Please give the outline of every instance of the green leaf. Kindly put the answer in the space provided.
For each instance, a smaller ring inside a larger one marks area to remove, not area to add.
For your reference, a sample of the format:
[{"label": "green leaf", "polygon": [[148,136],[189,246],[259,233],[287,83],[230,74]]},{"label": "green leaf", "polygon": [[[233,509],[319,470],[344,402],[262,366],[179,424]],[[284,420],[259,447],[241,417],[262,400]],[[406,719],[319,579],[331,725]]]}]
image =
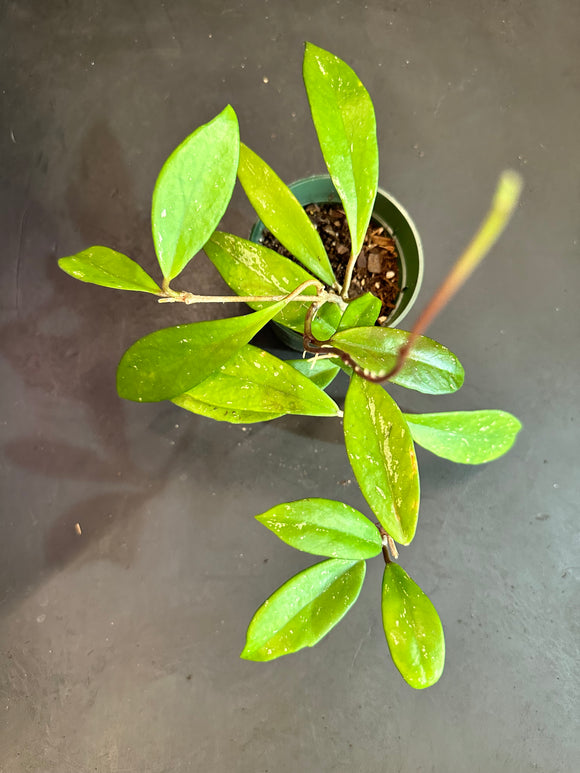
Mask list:
[{"label": "green leaf", "polygon": [[415,689],[424,689],[436,683],[443,672],[445,657],[445,645],[443,629],[440,619],[432,603],[419,587],[398,564],[390,563],[385,567],[382,588],[382,613],[384,630],[392,658],[397,668],[407,683]]},{"label": "green leaf", "polygon": [[336,416],[339,412],[338,406],[326,393],[305,376],[280,359],[254,346],[246,345],[230,360],[192,389],[186,391],[189,397],[200,402],[233,411],[256,412],[275,415],[294,414],[317,416]]},{"label": "green leaf", "polygon": [[192,397],[189,393],[185,393],[171,400],[173,403],[190,412],[196,414],[218,421],[223,421],[235,424],[249,424],[272,420],[285,415],[281,413],[267,413],[225,408],[213,405],[209,403],[205,403]]},{"label": "green leaf", "polygon": [[360,512],[344,503],[326,499],[310,498],[278,505],[263,514],[256,516],[257,520],[277,535],[282,541],[298,550],[334,558],[355,559],[366,559],[378,555],[382,549],[382,542],[378,529]]},{"label": "green leaf", "polygon": [[263,223],[288,251],[316,276],[330,287],[334,285],[336,280],[321,239],[316,229],[300,203],[291,191],[268,165],[256,154],[242,143],[240,147],[240,157],[238,171],[238,177],[252,205]]},{"label": "green leaf", "polygon": [[[425,336],[419,336],[412,349],[410,354],[401,371],[391,379],[393,383],[427,394],[443,394],[456,391],[462,386],[464,378],[464,370],[458,359],[449,349]],[[409,333],[398,329],[375,327],[358,327],[335,334],[332,338],[333,345],[351,356],[357,364],[373,373],[387,373],[395,364],[398,353],[408,339]]]},{"label": "green leaf", "polygon": [[368,292],[349,302],[343,314],[336,332],[338,332],[356,327],[366,327],[374,326],[381,310],[382,305],[380,299]]},{"label": "green leaf", "polygon": [[352,241],[352,252],[355,256],[360,252],[371,216],[377,190],[378,178],[378,152],[375,115],[371,98],[356,74],[346,63],[332,54],[312,44],[307,42],[303,66],[303,75],[313,120],[325,162],[344,207]]},{"label": "green leaf", "polygon": [[469,464],[479,464],[491,461],[503,455],[511,448],[522,425],[516,417],[506,412],[498,410],[481,410],[475,411],[422,414],[406,414],[405,416],[415,441],[436,455],[455,462]]},{"label": "green leaf", "polygon": [[168,281],[178,275],[205,243],[217,226],[226,209],[231,197],[236,178],[239,153],[239,131],[237,117],[232,107],[228,105],[216,118],[196,130],[171,154],[161,170],[154,189],[152,207],[152,227],[154,244],[163,275]]},{"label": "green leaf", "polygon": [[350,462],[364,497],[387,532],[397,542],[406,545],[412,541],[416,529],[419,505],[419,480],[416,458],[410,431],[401,411],[387,392],[379,385],[355,376],[351,380],[346,398],[344,414],[344,427],[346,447]]},{"label": "green leaf", "polygon": [[145,292],[155,294],[161,293],[161,289],[149,275],[134,261],[125,255],[103,246],[94,246],[74,255],[59,259],[58,263],[60,268],[68,274],[81,281],[91,283],[110,288]]},{"label": "green leaf", "polygon": [[286,301],[280,301],[266,309],[243,316],[176,326],[156,331],[135,342],[123,355],[117,370],[117,389],[120,397],[139,402],[154,402],[177,397],[200,383],[224,364],[256,334],[283,306]]},{"label": "green leaf", "polygon": [[[263,246],[227,233],[216,231],[204,247],[208,256],[226,283],[236,294],[246,296],[272,296],[288,294],[313,276],[296,263]],[[336,304],[327,303],[319,311],[314,321],[313,330],[316,336],[322,339],[328,339],[336,329],[340,319],[340,311]],[[277,322],[303,334],[305,316],[310,304],[306,302],[291,302],[276,317]],[[267,304],[262,302],[254,302],[249,304],[254,309],[264,308]],[[309,287],[304,291],[305,295],[316,295],[316,288]]]},{"label": "green leaf", "polygon": [[258,609],[248,628],[246,645],[240,657],[255,661],[268,661],[297,651],[307,646],[313,646],[325,636],[342,618],[358,598],[365,576],[365,562],[336,559],[328,559],[297,574],[282,586]]},{"label": "green leaf", "polygon": [[311,357],[307,358],[292,360],[286,360],[287,364],[291,366],[307,377],[321,389],[325,389],[334,379],[340,370],[339,366],[331,360],[324,358]]}]

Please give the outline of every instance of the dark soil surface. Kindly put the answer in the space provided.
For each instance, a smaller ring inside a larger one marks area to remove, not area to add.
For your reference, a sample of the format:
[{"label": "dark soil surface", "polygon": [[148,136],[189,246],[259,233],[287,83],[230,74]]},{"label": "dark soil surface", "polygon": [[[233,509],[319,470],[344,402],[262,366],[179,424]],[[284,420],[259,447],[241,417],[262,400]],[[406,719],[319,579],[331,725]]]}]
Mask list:
[{"label": "dark soil surface", "polygon": [[[399,261],[395,243],[382,226],[371,220],[363,245],[354,270],[349,295],[352,300],[369,291],[381,300],[382,306],[378,324],[384,324],[395,306],[401,290],[400,283]],[[339,283],[343,283],[351,245],[349,230],[343,208],[337,204],[311,204],[304,208],[317,229],[328,254],[330,262]],[[270,232],[266,231],[261,241],[264,245],[293,260],[293,257]]]}]

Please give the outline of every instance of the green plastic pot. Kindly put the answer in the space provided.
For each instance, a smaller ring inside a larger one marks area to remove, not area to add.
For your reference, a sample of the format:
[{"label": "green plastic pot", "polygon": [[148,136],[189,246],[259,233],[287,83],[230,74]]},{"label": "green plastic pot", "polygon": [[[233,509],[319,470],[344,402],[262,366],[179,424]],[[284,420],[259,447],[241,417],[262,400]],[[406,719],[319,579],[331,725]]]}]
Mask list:
[{"label": "green plastic pot", "polygon": [[[400,281],[402,289],[395,307],[387,319],[386,326],[391,327],[398,326],[413,306],[420,290],[423,274],[423,252],[419,234],[407,211],[389,194],[382,189],[378,189],[372,215],[372,219],[384,227],[386,231],[395,241],[399,258]],[[340,198],[329,176],[325,175],[317,175],[294,182],[289,186],[301,205],[332,203],[340,203]],[[282,342],[298,351],[302,351],[302,335],[277,323],[273,322],[275,332]],[[266,229],[263,222],[259,221],[253,226],[250,236],[251,241],[260,243]]]}]

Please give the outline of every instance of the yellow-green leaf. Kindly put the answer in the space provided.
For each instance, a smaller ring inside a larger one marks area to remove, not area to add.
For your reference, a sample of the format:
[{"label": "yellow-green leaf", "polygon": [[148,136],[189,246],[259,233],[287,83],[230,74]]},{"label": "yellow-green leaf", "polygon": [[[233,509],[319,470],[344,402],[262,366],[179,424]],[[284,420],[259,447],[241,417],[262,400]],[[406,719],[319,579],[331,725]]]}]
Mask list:
[{"label": "yellow-green leaf", "polygon": [[115,289],[145,292],[153,294],[161,294],[161,289],[149,275],[134,261],[125,255],[103,246],[94,246],[72,256],[61,258],[58,262],[60,268],[68,274],[81,281]]},{"label": "yellow-green leaf", "polygon": [[415,689],[424,689],[436,683],[443,672],[445,657],[445,645],[443,629],[440,619],[432,603],[420,588],[398,564],[390,563],[385,567],[382,588],[382,614],[384,630],[392,658],[397,668],[407,683]]},{"label": "yellow-green leaf", "polygon": [[277,413],[269,413],[253,411],[249,411],[242,409],[231,409],[213,405],[194,398],[187,392],[171,400],[173,403],[190,412],[217,421],[223,421],[235,424],[249,424],[272,420],[285,414]]},{"label": "yellow-green leaf", "polygon": [[[236,294],[244,296],[276,296],[290,293],[304,282],[314,277],[296,263],[263,246],[228,233],[216,231],[204,247],[208,256],[226,283]],[[341,315],[337,304],[326,303],[318,312],[314,321],[313,329],[316,336],[325,339],[329,338],[336,329]],[[310,302],[291,302],[276,316],[276,322],[303,334],[305,317]],[[250,302],[250,306],[255,309],[263,308],[269,304],[262,302]],[[314,296],[316,291],[315,287],[309,287],[301,294]]]},{"label": "yellow-green leaf", "polygon": [[[310,380],[288,364],[271,354],[251,345],[246,345],[230,360],[196,386],[186,392],[187,398],[227,410],[275,415],[295,414],[317,416],[336,416],[339,412],[338,406],[326,393]],[[183,395],[173,400],[178,404],[184,404]]]},{"label": "yellow-green leaf", "polygon": [[313,120],[325,162],[344,207],[352,241],[352,252],[356,255],[360,252],[371,216],[378,184],[378,151],[375,114],[370,96],[355,72],[343,61],[329,52],[307,42],[304,56],[303,75]]},{"label": "yellow-green leaf", "polygon": [[232,107],[228,105],[218,116],[195,131],[173,152],[163,166],[155,186],[152,205],[152,224],[153,238],[157,255],[164,277],[169,280],[178,275],[192,258],[203,246],[217,226],[225,211],[230,200],[236,178],[239,154],[239,131],[237,117]]},{"label": "yellow-green leaf", "polygon": [[240,657],[255,661],[268,661],[297,651],[307,646],[313,646],[325,636],[342,618],[358,598],[365,576],[365,562],[336,559],[328,559],[297,574],[282,586],[258,609],[248,628],[246,645]]},{"label": "yellow-green leaf", "polygon": [[498,410],[480,410],[478,411],[452,412],[425,414],[406,414],[405,416],[415,442],[437,455],[455,462],[469,464],[479,464],[491,461],[503,455],[511,448],[522,425],[516,417],[506,412]]},{"label": "yellow-green leaf", "polygon": [[361,490],[372,510],[389,535],[397,542],[406,545],[412,541],[416,529],[419,505],[419,478],[416,458],[410,431],[400,410],[388,393],[379,385],[355,376],[351,380],[346,398],[344,414],[344,428],[346,447],[350,462]]},{"label": "yellow-green leaf", "polygon": [[317,497],[280,504],[255,518],[273,532],[285,543],[299,550],[332,558],[365,559],[378,555],[382,549],[382,541],[377,527],[357,510],[341,502]]},{"label": "yellow-green leaf", "polygon": [[240,156],[238,170],[238,177],[252,205],[263,223],[288,251],[310,271],[329,286],[333,286],[336,280],[319,234],[300,203],[291,191],[269,166],[256,154],[242,143],[240,147]]},{"label": "yellow-green leaf", "polygon": [[[458,359],[449,349],[433,340],[419,335],[401,371],[391,379],[393,383],[427,394],[443,394],[456,391],[462,386],[464,378],[464,370]],[[392,369],[396,362],[399,351],[407,341],[410,333],[393,328],[371,327],[358,327],[336,333],[331,339],[334,346],[350,355],[359,366],[375,374],[386,373]]]},{"label": "yellow-green leaf", "polygon": [[324,358],[319,358],[315,357],[297,359],[295,360],[286,360],[287,363],[307,377],[322,389],[325,389],[334,379],[340,370],[339,366],[331,360]]},{"label": "yellow-green leaf", "polygon": [[340,332],[355,327],[369,327],[374,325],[380,313],[382,305],[380,299],[368,292],[349,302],[343,314],[336,332]]},{"label": "yellow-green leaf", "polygon": [[117,371],[117,389],[120,397],[140,402],[156,402],[177,397],[200,383],[229,360],[238,351],[284,306],[284,300],[265,309],[243,316],[177,326],[156,331],[135,342],[123,355]]}]

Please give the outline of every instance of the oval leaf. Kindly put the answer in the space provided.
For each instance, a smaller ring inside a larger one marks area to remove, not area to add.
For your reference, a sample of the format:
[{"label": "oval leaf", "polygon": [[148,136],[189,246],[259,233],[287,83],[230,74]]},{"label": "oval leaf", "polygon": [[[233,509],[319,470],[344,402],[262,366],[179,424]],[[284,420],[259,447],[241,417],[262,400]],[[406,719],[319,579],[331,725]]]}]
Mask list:
[{"label": "oval leaf", "polygon": [[242,143],[240,147],[240,157],[238,169],[238,177],[253,207],[263,223],[288,251],[316,276],[332,288],[336,280],[319,234],[300,203],[291,191],[267,164],[249,148]]},{"label": "oval leaf", "polygon": [[153,238],[157,255],[164,277],[169,280],[178,275],[197,252],[201,249],[220,221],[230,200],[236,178],[239,153],[239,131],[237,117],[232,107],[228,105],[216,118],[196,130],[171,154],[161,170],[154,189],[152,207],[152,224]]},{"label": "oval leaf", "polygon": [[[251,296],[273,296],[287,294],[312,277],[307,271],[292,261],[263,246],[227,233],[216,231],[204,248],[208,256],[228,286],[238,295]],[[336,304],[327,303],[319,310],[314,321],[313,330],[316,336],[325,339],[329,338],[336,329],[341,315]],[[308,302],[291,302],[275,317],[278,323],[303,334],[305,316],[309,306]],[[305,295],[316,295],[316,288],[309,287],[304,291]],[[255,309],[263,308],[266,304],[258,302],[248,304]]]},{"label": "oval leaf", "polygon": [[[455,355],[447,348],[431,339],[424,336],[419,336],[412,349],[410,354],[401,371],[391,379],[393,383],[427,394],[443,394],[456,391],[462,386],[464,379],[464,369]],[[376,374],[387,373],[395,364],[398,353],[408,339],[409,333],[398,329],[375,327],[357,327],[336,334],[331,338],[334,346],[350,355],[359,366]]]},{"label": "oval leaf", "polygon": [[298,550],[334,558],[355,559],[366,559],[378,555],[382,549],[381,537],[377,528],[359,511],[341,502],[316,498],[309,498],[279,505],[260,515],[256,516],[257,520],[277,535],[282,541]]},{"label": "oval leaf", "polygon": [[432,603],[419,587],[398,564],[390,563],[385,568],[382,587],[382,614],[384,630],[392,658],[397,668],[407,683],[415,689],[423,689],[436,683],[443,672],[445,657],[445,645],[443,629],[440,619]]},{"label": "oval leaf", "polygon": [[352,241],[352,251],[355,256],[361,251],[376,195],[378,182],[378,152],[375,114],[370,96],[354,71],[341,59],[310,43],[306,43],[303,67],[303,75],[313,120],[325,162],[344,207]]},{"label": "oval leaf", "polygon": [[292,360],[286,360],[287,364],[291,366],[307,377],[321,389],[325,389],[334,379],[340,370],[339,366],[331,360],[324,358],[319,358],[315,357]]},{"label": "oval leaf", "polygon": [[522,425],[516,417],[506,412],[498,410],[481,410],[475,411],[423,414],[406,414],[405,416],[414,439],[417,443],[436,455],[455,462],[469,464],[479,464],[491,461],[503,455],[511,448]]},{"label": "oval leaf", "polygon": [[326,393],[305,376],[278,358],[254,346],[246,345],[231,359],[194,388],[187,391],[188,396],[201,402],[229,410],[257,412],[280,415],[293,414],[316,416],[336,416],[339,412],[338,406]]},{"label": "oval leaf", "polygon": [[60,268],[68,274],[81,281],[91,283],[110,288],[159,294],[162,290],[149,275],[134,261],[125,255],[103,246],[94,246],[74,255],[59,259],[58,263]]},{"label": "oval leaf", "polygon": [[329,559],[300,572],[284,584],[258,609],[248,628],[246,645],[240,657],[255,661],[268,661],[297,651],[307,646],[313,646],[325,636],[342,618],[358,598],[365,576],[365,561],[352,561],[337,559]]},{"label": "oval leaf", "polygon": [[406,546],[412,541],[416,529],[419,505],[419,480],[416,458],[410,431],[403,416],[395,402],[381,386],[354,375],[347,392],[344,414],[344,427],[346,447],[350,462],[363,495],[380,522],[394,540]]},{"label": "oval leaf", "polygon": [[263,412],[258,412],[225,408],[206,403],[194,398],[188,392],[184,394],[172,399],[173,403],[190,412],[199,415],[218,421],[223,421],[235,424],[246,424],[257,423],[278,418],[285,414],[270,414]]},{"label": "oval leaf", "polygon": [[380,299],[368,292],[349,302],[341,318],[337,331],[338,332],[355,327],[369,327],[374,326],[380,313],[382,305]]},{"label": "oval leaf", "polygon": [[283,307],[285,301],[280,301],[266,309],[243,316],[171,327],[154,332],[137,341],[123,355],[117,370],[117,389],[120,397],[139,402],[154,402],[177,397],[197,385],[225,363],[240,349]]}]

